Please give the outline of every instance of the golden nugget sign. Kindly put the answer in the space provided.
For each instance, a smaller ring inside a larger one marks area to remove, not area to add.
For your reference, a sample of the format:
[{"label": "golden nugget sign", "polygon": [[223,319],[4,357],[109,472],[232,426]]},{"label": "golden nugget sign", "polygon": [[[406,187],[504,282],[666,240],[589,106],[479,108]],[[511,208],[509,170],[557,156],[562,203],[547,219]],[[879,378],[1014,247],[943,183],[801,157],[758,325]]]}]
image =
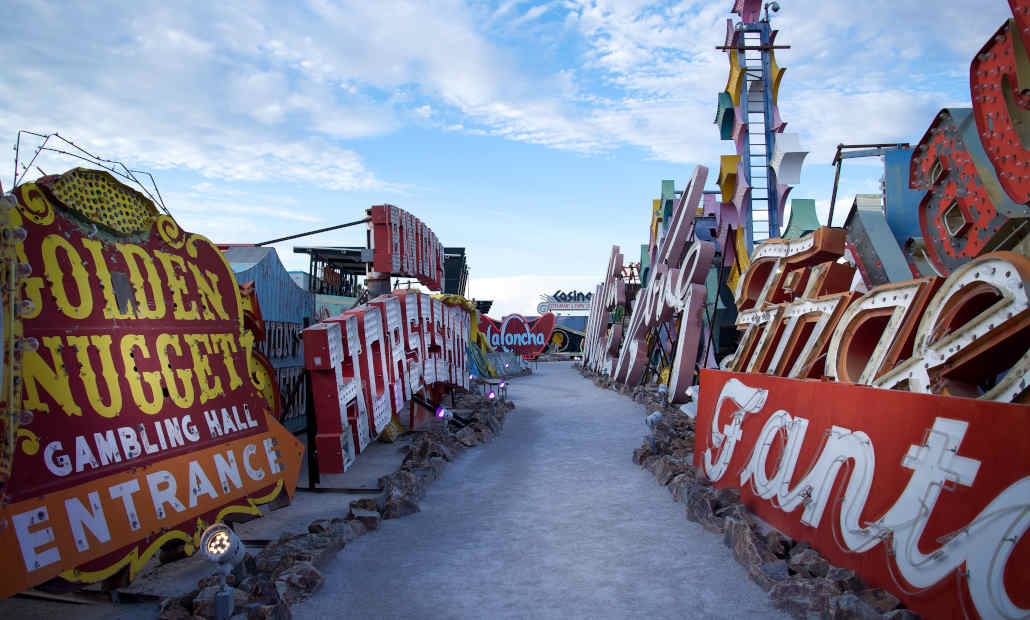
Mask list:
[{"label": "golden nugget sign", "polygon": [[101,172],[81,169],[14,188],[16,207],[7,210],[7,273],[14,277],[4,294],[4,341],[3,408],[9,414],[5,425],[3,507],[0,511],[0,544],[7,559],[1,567],[3,597],[58,576],[69,581],[99,581],[124,570],[132,577],[163,544],[181,540],[191,553],[205,525],[235,513],[260,514],[255,505],[294,492],[302,448],[269,414],[263,401],[252,332],[244,330],[244,305],[238,285],[219,250],[203,237],[182,232],[171,217],[159,214],[150,201]]}]

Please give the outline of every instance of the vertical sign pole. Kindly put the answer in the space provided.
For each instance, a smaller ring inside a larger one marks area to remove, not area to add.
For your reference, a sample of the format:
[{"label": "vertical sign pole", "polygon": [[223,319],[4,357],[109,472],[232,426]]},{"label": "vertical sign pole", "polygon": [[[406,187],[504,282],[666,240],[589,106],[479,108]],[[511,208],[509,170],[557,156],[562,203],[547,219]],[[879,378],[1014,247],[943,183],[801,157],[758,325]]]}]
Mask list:
[{"label": "vertical sign pole", "polygon": [[305,410],[306,422],[308,478],[308,491],[314,491],[320,482],[320,477],[316,449],[317,422],[315,414],[314,402],[310,371],[305,369],[303,373],[304,379],[304,387],[306,394],[306,405]]}]

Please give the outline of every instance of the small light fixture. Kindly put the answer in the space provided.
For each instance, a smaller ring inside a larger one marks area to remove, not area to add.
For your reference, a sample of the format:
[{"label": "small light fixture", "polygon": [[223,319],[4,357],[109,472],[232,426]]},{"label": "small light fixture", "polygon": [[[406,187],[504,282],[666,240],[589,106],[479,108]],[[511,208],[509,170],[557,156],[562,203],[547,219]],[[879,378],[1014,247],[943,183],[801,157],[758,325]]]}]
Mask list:
[{"label": "small light fixture", "polygon": [[4,192],[0,198],[0,208],[7,209],[12,209],[17,207],[17,199],[14,194],[9,192]]},{"label": "small light fixture", "polygon": [[26,316],[30,315],[34,312],[36,307],[34,302],[27,298],[23,299],[20,305],[20,316]]},{"label": "small light fixture", "polygon": [[496,397],[496,393],[494,390],[490,390],[487,395],[488,400],[493,401],[494,401]]},{"label": "small light fixture", "polygon": [[500,388],[504,388],[506,384],[502,381],[503,382],[500,382],[498,387]]},{"label": "small light fixture", "polygon": [[234,607],[234,597],[232,589],[225,582],[225,576],[231,572],[234,566],[238,564],[243,560],[244,554],[243,544],[232,529],[223,523],[215,523],[207,528],[201,537],[200,546],[202,552],[206,558],[216,564],[216,574],[221,575],[221,587],[215,594],[215,603],[214,616],[216,620],[226,620],[233,615]]},{"label": "small light fixture", "polygon": [[39,348],[39,342],[37,338],[29,337],[18,340],[15,344],[15,350],[21,352],[36,352]]},{"label": "small light fixture", "polygon": [[28,234],[25,228],[18,226],[20,227],[6,228],[3,231],[3,235],[4,239],[17,243],[23,243],[27,238]]},{"label": "small light fixture", "polygon": [[230,568],[241,561],[244,555],[244,551],[242,543],[233,530],[223,523],[216,523],[207,528],[201,538],[201,548],[206,558],[214,563],[225,566],[226,564]]},{"label": "small light fixture", "polygon": [[437,418],[442,419],[449,419],[453,418],[453,414],[442,406],[441,406],[436,409],[435,414]]}]

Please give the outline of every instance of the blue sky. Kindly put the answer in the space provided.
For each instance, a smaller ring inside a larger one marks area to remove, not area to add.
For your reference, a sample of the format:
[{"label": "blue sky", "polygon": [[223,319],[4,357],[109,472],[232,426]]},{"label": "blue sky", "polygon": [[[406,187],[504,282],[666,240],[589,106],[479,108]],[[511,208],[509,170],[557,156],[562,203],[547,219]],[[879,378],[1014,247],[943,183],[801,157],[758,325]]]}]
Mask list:
[{"label": "blue sky", "polygon": [[[731,2],[582,1],[303,2],[107,3],[50,3],[13,0],[0,23],[0,87],[0,134],[13,143],[18,129],[60,133],[95,153],[152,171],[169,209],[185,228],[228,244],[254,242],[358,219],[369,205],[389,201],[423,218],[445,244],[468,248],[471,297],[497,300],[492,315],[534,311],[539,294],[571,289],[588,290],[601,278],[612,243],[634,256],[647,237],[650,204],[664,179],[687,180],[695,165],[706,165],[713,185],[720,155],[734,152],[713,126],[717,93],[725,88],[728,63],[714,47],[722,43]],[[969,105],[968,67],[973,55],[1011,14],[1007,2],[780,0],[778,44],[793,45],[776,56],[787,69],[780,91],[781,116],[811,152],[792,198],[814,198],[825,213],[830,198],[832,149],[838,142],[918,141],[940,107]],[[845,166],[838,198],[841,219],[855,193],[877,192],[881,169],[875,160]],[[287,268],[306,268],[305,256],[293,254],[292,245],[359,245],[365,233],[354,229],[277,245]],[[73,165],[44,157],[38,165],[49,174]],[[0,168],[4,188],[10,187],[13,152]]]}]

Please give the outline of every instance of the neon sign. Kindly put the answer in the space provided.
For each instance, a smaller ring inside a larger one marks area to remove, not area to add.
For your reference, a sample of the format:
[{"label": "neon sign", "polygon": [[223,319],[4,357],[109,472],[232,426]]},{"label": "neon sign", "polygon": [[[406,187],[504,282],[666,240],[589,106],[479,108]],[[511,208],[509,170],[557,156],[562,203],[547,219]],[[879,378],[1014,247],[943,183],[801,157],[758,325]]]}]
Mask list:
[{"label": "neon sign", "polygon": [[101,171],[78,169],[15,188],[16,206],[7,211],[10,235],[22,278],[13,296],[7,291],[3,406],[9,412],[4,449],[9,475],[3,488],[2,520],[13,525],[0,531],[0,544],[12,561],[3,563],[1,597],[56,577],[75,582],[96,582],[125,569],[132,578],[163,544],[180,540],[191,553],[205,525],[237,513],[261,516],[256,505],[293,492],[303,448],[274,418],[264,394],[254,333],[245,328],[248,304],[220,250],[203,237],[183,232],[171,217],[159,214],[150,201]]},{"label": "neon sign", "polygon": [[[1019,569],[1029,558],[1024,534],[1030,525],[1025,501],[1030,495],[1030,459],[1020,444],[1028,432],[1025,406],[983,402],[970,409],[968,400],[875,389],[842,383],[792,380],[768,376],[703,370],[697,421],[696,465],[718,486],[739,486],[746,506],[785,534],[809,541],[835,565],[859,570],[868,585],[889,589],[925,617],[950,617],[975,610],[982,617],[1023,617],[1030,609],[1030,575]],[[895,411],[905,415],[883,415]]]}]

